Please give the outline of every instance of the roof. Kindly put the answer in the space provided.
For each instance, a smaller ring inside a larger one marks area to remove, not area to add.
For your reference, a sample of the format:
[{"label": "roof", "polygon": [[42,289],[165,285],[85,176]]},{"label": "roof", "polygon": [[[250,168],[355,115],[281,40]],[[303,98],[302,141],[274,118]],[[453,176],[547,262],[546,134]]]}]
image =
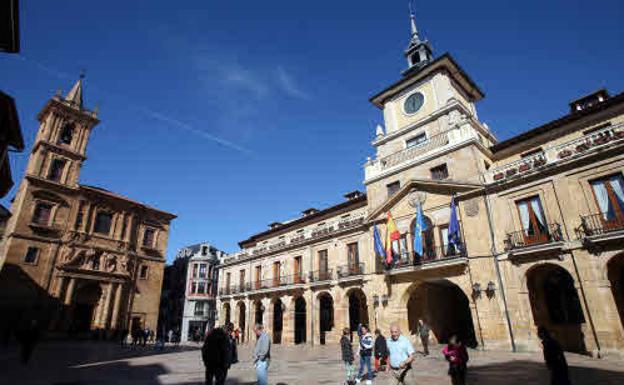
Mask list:
[{"label": "roof", "polygon": [[119,194],[115,193],[100,187],[80,184],[79,187],[94,193],[104,195],[111,198],[123,201],[130,204],[138,206],[146,210],[155,212],[159,214],[167,217],[171,220],[177,217],[176,215],[153,207],[144,204],[128,198]]},{"label": "roof", "polygon": [[434,60],[427,65],[416,71],[409,71],[406,76],[370,98],[369,101],[378,107],[383,108],[384,103],[390,98],[399,93],[411,85],[432,74],[443,69],[449,70],[450,74],[455,78],[464,89],[475,101],[482,99],[485,95],[476,84],[457,63],[449,53],[445,53]]},{"label": "roof", "polygon": [[514,145],[528,140],[534,138],[547,132],[578,120],[585,117],[607,109],[611,107],[624,102],[624,92],[609,98],[602,102],[582,110],[569,113],[559,118],[510,138],[500,142],[490,147],[490,150],[494,153],[499,152]]},{"label": "roof", "polygon": [[341,211],[351,207],[356,208],[364,206],[367,204],[367,198],[366,194],[363,194],[356,198],[349,200],[340,203],[304,216],[288,222],[282,222],[281,226],[250,236],[249,238],[238,243],[241,248],[254,243],[273,234],[281,233],[296,228],[301,227],[309,222],[313,222],[326,216],[329,214]]}]

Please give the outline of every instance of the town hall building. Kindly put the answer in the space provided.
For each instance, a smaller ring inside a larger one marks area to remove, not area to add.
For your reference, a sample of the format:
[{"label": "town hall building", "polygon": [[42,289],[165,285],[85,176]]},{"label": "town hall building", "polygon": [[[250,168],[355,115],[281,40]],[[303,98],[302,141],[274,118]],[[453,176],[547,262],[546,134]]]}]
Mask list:
[{"label": "town hall building", "polygon": [[[398,324],[406,335],[414,337],[419,319],[430,324],[435,341],[445,342],[454,334],[471,346],[532,352],[541,349],[536,327],[545,325],[566,350],[597,355],[624,351],[624,94],[610,95],[604,89],[570,102],[570,113],[501,142],[478,118],[476,104],[485,97],[482,89],[448,52],[435,58],[427,40],[422,39],[411,16],[411,38],[405,53],[408,65],[401,78],[369,99],[383,114],[385,126],[378,126],[373,144],[375,155],[364,163],[365,192],[355,191],[346,194],[344,201],[327,208],[308,208],[297,218],[271,223],[268,229],[239,242],[242,250],[225,258],[220,265],[218,306],[220,323],[232,322],[249,334],[251,324],[263,322],[276,344],[336,344],[344,326],[354,331],[361,322],[386,332],[391,324]],[[391,243],[394,261],[387,267],[373,247],[375,226],[384,237],[389,213],[401,235]],[[451,200],[455,201],[460,231],[460,243],[449,246]],[[425,226],[422,232],[415,233],[416,207],[422,206]],[[423,238],[423,253],[415,254],[414,237]]]}]

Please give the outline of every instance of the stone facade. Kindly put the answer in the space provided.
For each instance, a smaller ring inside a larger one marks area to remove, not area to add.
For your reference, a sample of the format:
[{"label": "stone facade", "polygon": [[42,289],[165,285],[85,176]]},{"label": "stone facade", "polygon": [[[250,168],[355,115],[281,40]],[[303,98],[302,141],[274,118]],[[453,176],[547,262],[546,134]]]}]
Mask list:
[{"label": "stone facade", "polygon": [[[546,325],[567,350],[597,355],[624,351],[624,154],[624,93],[611,97],[603,90],[573,102],[568,115],[501,142],[477,116],[476,104],[484,94],[448,53],[433,60],[427,45],[420,41],[414,22],[408,57],[409,68],[401,79],[370,99],[383,113],[386,128],[379,126],[373,145],[377,155],[364,164],[366,195],[291,221],[271,224],[271,229],[241,242],[242,251],[227,258],[220,269],[219,319],[249,326],[256,320],[265,323],[276,342],[336,343],[340,329],[364,322],[387,333],[390,323],[397,323],[405,333],[414,337],[419,318],[431,324],[434,339],[444,342],[454,333],[474,347],[535,351],[540,348],[536,333],[537,325]],[[394,217],[402,238],[393,243],[394,260],[390,268],[382,265],[382,256],[374,254],[374,225],[384,237],[388,212]],[[448,245],[452,198],[456,203],[461,243],[453,248]],[[414,232],[417,206],[421,204],[427,228],[420,234]],[[425,246],[421,255],[412,249],[415,236],[423,239]],[[327,250],[327,267],[319,267],[324,256],[319,250]],[[350,243],[357,243],[357,260],[349,250]],[[416,60],[413,51],[422,50]]]},{"label": "stone facade", "polygon": [[202,338],[206,330],[210,330],[215,326],[217,285],[218,275],[218,266],[225,253],[217,249],[208,243],[202,243],[183,248],[178,252],[178,256],[188,258],[185,279],[184,302],[182,318],[181,341],[185,342],[194,340],[198,337]]},{"label": "stone facade", "polygon": [[56,331],[87,332],[94,329],[115,330],[140,326],[156,329],[167,242],[170,222],[176,216],[128,199],[101,188],[79,184],[79,174],[85,160],[88,140],[93,129],[99,122],[95,112],[84,108],[82,100],[82,78],[65,97],[57,95],[50,99],[38,116],[40,127],[35,140],[25,174],[12,205],[12,216],[6,228],[5,264],[1,274],[0,308],[5,322],[17,324],[34,318]]}]

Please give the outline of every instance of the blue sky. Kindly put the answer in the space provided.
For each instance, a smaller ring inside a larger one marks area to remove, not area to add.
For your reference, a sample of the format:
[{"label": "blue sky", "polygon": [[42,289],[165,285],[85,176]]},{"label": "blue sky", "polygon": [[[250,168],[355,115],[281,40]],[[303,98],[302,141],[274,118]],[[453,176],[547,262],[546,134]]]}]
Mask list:
[{"label": "blue sky", "polygon": [[[36,114],[58,88],[68,91],[82,69],[86,69],[85,100],[88,107],[99,106],[101,123],[93,132],[80,182],[101,186],[178,215],[170,234],[168,260],[181,246],[205,240],[230,253],[238,249],[236,242],[265,229],[269,222],[296,217],[304,207],[324,207],[341,201],[343,192],[363,188],[363,163],[373,152],[370,144],[376,123],[382,123],[382,115],[367,99],[399,77],[406,64],[402,52],[409,39],[407,1],[207,1],[128,0],[99,2],[34,0],[21,2],[22,54],[0,56],[0,86],[15,97],[27,146],[31,146],[37,129]],[[478,105],[480,119],[488,124],[501,140],[565,114],[569,100],[604,86],[614,93],[624,92],[621,64],[624,60],[624,5],[618,0],[578,1],[418,1],[415,8],[420,31],[431,41],[436,55],[449,51],[487,95]],[[16,178],[22,177],[29,151],[13,155],[11,162]],[[14,190],[3,201],[6,205]]]}]

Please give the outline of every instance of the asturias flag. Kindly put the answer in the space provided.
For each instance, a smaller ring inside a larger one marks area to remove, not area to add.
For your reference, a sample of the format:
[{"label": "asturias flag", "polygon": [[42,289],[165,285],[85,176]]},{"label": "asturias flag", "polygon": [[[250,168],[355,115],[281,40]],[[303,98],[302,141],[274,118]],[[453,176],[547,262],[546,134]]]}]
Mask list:
[{"label": "asturias flag", "polygon": [[377,257],[382,259],[383,262],[385,254],[385,249],[383,244],[381,238],[379,231],[376,225],[374,225],[374,247],[375,253]]},{"label": "asturias flag", "polygon": [[414,238],[413,247],[414,251],[418,258],[422,258],[424,251],[424,245],[422,233],[426,230],[426,224],[424,220],[424,216],[421,204],[418,204],[417,207],[416,220],[414,226]]},{"label": "asturias flag", "polygon": [[394,220],[390,212],[388,212],[387,219],[386,230],[387,228],[386,237],[386,241],[385,245],[386,253],[386,262],[389,266],[393,261],[393,257],[392,242],[400,239],[400,233],[397,228]]},{"label": "asturias flag", "polygon": [[460,251],[461,243],[460,231],[458,217],[457,219],[456,205],[453,197],[452,196],[450,211],[451,209],[450,218],[448,233],[448,247],[447,254],[454,254]]}]

